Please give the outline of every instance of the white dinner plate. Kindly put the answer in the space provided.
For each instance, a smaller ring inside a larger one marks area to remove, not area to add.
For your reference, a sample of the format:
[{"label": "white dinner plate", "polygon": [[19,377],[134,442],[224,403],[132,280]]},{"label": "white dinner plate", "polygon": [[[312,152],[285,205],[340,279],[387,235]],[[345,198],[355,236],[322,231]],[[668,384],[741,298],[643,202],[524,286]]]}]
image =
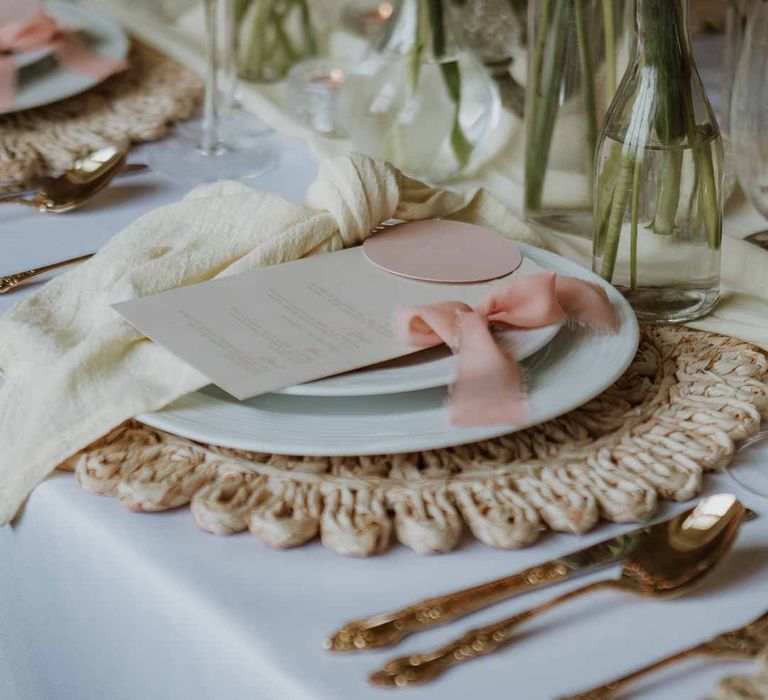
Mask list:
[{"label": "white dinner plate", "polygon": [[[441,346],[408,355],[366,368],[291,387],[275,392],[283,395],[325,397],[366,396],[400,393],[446,386],[452,383],[457,371],[457,359],[446,346]],[[510,330],[496,334],[497,342],[520,361],[527,359],[549,343],[560,332],[561,324],[538,329],[526,330]]]},{"label": "white dinner plate", "polygon": [[46,47],[42,48],[13,53],[13,57],[15,65],[18,69],[24,68],[37,62],[50,55],[53,51],[53,47]]},{"label": "white dinner plate", "polygon": [[278,454],[320,456],[368,455],[436,449],[497,437],[554,418],[582,405],[609,387],[627,369],[635,354],[639,340],[639,331],[634,312],[619,292],[580,266],[554,254],[521,244],[524,254],[546,269],[595,281],[603,285],[620,313],[621,327],[614,336],[565,327],[549,344],[526,363],[531,411],[528,420],[522,425],[475,428],[450,427],[446,388],[438,388],[415,392],[380,396],[338,398],[294,396],[271,394],[240,402],[215,387],[209,387],[179,399],[163,410],[138,416],[138,420],[152,427],[199,441],[239,449]]},{"label": "white dinner plate", "polygon": [[[0,114],[11,113],[49,104],[88,90],[98,84],[102,80],[90,76],[74,74],[62,69],[54,59],[41,54],[28,61],[20,72],[15,103],[11,109],[0,110]],[[106,17],[91,10],[74,4],[50,0],[45,3],[46,8],[63,26],[79,28],[81,37],[89,47],[101,54],[116,59],[126,58],[129,47],[128,38],[118,24]]]}]

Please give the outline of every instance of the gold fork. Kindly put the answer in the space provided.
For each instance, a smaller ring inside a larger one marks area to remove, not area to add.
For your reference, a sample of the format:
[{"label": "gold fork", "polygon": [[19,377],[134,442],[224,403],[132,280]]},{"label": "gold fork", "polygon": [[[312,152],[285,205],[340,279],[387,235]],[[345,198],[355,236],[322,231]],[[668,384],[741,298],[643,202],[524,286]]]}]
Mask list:
[{"label": "gold fork", "polygon": [[656,661],[640,669],[595,688],[562,698],[560,700],[607,700],[617,697],[620,692],[639,679],[653,672],[695,657],[720,658],[735,660],[750,660],[755,658],[768,646],[768,610],[763,615],[744,626],[718,635],[711,639]]}]

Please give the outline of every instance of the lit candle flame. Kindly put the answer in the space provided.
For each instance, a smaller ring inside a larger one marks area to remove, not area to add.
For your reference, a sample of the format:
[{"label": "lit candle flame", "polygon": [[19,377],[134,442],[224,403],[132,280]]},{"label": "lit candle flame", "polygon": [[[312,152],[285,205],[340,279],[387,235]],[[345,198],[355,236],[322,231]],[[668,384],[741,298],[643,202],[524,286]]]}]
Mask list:
[{"label": "lit candle flame", "polygon": [[382,21],[386,20],[391,17],[394,12],[394,8],[392,4],[388,2],[383,2],[378,5],[377,12],[379,16]]}]

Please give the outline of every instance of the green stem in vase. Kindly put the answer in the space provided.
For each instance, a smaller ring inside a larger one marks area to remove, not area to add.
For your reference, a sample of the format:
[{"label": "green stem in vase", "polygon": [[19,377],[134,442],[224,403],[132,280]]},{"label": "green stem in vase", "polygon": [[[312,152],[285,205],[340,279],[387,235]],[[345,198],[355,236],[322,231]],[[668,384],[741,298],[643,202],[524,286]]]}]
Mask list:
[{"label": "green stem in vase", "polygon": [[[542,8],[540,14],[538,31],[535,38],[533,73],[535,77],[535,84],[541,87],[542,72],[548,33],[552,21],[553,5],[554,0],[543,0]],[[541,94],[538,89],[535,95],[540,96]]]},{"label": "green stem in vase", "polygon": [[[698,209],[710,249],[720,248],[722,235],[722,219],[720,215],[719,189],[715,172],[711,142],[717,134],[711,129],[705,132],[697,127],[691,91],[687,91],[684,96],[684,110],[686,117],[686,129],[689,146],[693,149],[696,179],[693,191],[697,199]],[[678,41],[685,46],[688,41],[683,5],[676,9],[676,26]],[[693,70],[692,66],[688,65],[686,77],[690,80]]]},{"label": "green stem in vase", "polygon": [[266,29],[268,13],[270,8],[266,2],[257,0],[252,6],[250,20],[250,29],[245,45],[243,61],[248,77],[260,78],[264,63],[266,47]]},{"label": "green stem in vase", "polygon": [[597,142],[598,123],[597,108],[595,94],[595,79],[590,40],[587,29],[587,10],[586,3],[577,0],[574,4],[575,23],[579,58],[581,71],[581,80],[586,113],[587,125],[588,150],[591,159],[594,155]]},{"label": "green stem in vase", "polygon": [[631,218],[630,251],[630,285],[632,290],[637,290],[637,261],[638,239],[639,211],[640,183],[640,171],[641,162],[635,161],[632,185]]},{"label": "green stem in vase", "polygon": [[635,151],[625,147],[622,156],[619,171],[613,184],[614,186],[608,218],[606,239],[604,245],[601,276],[608,281],[612,281],[614,273],[623,223],[637,159]]},{"label": "green stem in vase", "polygon": [[686,125],[689,118],[694,118],[685,100],[686,92],[690,101],[690,63],[683,34],[685,27],[678,27],[685,19],[677,13],[675,2],[664,0],[644,4],[643,27],[645,35],[647,65],[657,77],[657,103],[655,111],[656,132],[661,143],[668,147],[663,156],[664,161],[658,187],[657,210],[652,229],[659,235],[671,235],[674,231],[680,199],[683,152],[675,148],[681,144],[687,135]]},{"label": "green stem in vase", "polygon": [[657,199],[657,212],[653,225],[654,232],[660,235],[673,235],[679,205],[683,159],[683,153],[677,150],[664,152],[663,163],[660,175]]},{"label": "green stem in vase", "polygon": [[307,0],[297,0],[300,14],[302,27],[306,45],[305,48],[305,53],[309,55],[314,56],[319,53],[319,47],[317,38],[312,21],[310,9]]},{"label": "green stem in vase", "polygon": [[268,81],[283,77],[301,57],[318,54],[318,42],[314,29],[308,0],[234,0],[237,21],[240,25],[247,23],[247,34],[241,29],[238,34],[247,36],[240,56],[244,75],[249,78]]},{"label": "green stem in vase", "polygon": [[605,60],[606,68],[606,91],[605,99],[608,106],[609,106],[617,89],[617,56],[615,22],[614,4],[614,0],[602,0],[602,9],[604,29]]},{"label": "green stem in vase", "polygon": [[416,14],[415,21],[416,25],[414,43],[411,51],[410,64],[410,79],[411,93],[415,94],[419,82],[423,52],[426,45],[429,32],[429,18],[428,9],[424,2],[419,1],[416,7]]},{"label": "green stem in vase", "polygon": [[711,138],[702,138],[698,129],[699,141],[695,147],[694,155],[698,179],[696,191],[698,196],[698,212],[702,219],[703,226],[706,233],[709,247],[714,250],[720,248],[722,236],[722,220],[720,212],[719,190],[717,186],[717,177],[715,171],[711,146]]},{"label": "green stem in vase", "polygon": [[[554,0],[556,4],[552,11],[552,22],[540,23],[539,34],[544,35],[541,62],[539,76],[532,102],[532,114],[528,115],[529,123],[529,137],[527,141],[525,171],[526,188],[525,186],[526,208],[530,210],[536,210],[540,208],[555,122],[559,106],[560,90],[565,68],[569,6],[572,0]],[[549,61],[544,60],[544,49],[549,42]],[[551,41],[546,43],[546,36],[551,31]],[[540,37],[537,36],[537,54]],[[534,58],[538,63],[538,55]]]},{"label": "green stem in vase", "polygon": [[277,43],[280,47],[280,51],[274,52],[273,57],[276,61],[276,76],[284,75],[299,57],[293,47],[288,33],[285,26],[288,18],[290,8],[286,8],[282,13],[273,7],[272,18],[272,24]]},{"label": "green stem in vase", "polygon": [[428,5],[433,35],[433,50],[436,61],[438,60],[448,94],[454,106],[454,114],[450,140],[452,149],[460,167],[465,167],[469,160],[472,150],[472,146],[465,135],[460,120],[461,96],[461,75],[458,60],[440,61],[446,54],[446,46],[443,0],[430,0]]}]

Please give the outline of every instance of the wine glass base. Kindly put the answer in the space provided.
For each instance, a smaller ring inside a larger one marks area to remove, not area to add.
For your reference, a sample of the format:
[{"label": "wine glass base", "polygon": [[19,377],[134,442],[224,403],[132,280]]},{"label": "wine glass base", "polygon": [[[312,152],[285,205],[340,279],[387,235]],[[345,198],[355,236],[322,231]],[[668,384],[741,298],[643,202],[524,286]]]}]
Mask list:
[{"label": "wine glass base", "polygon": [[244,138],[224,139],[213,153],[204,153],[199,146],[199,130],[185,129],[150,150],[148,158],[148,164],[152,170],[177,181],[191,183],[205,183],[228,179],[241,180],[257,177],[276,167],[276,157],[273,149],[266,145]]},{"label": "wine glass base", "polygon": [[[228,110],[225,115],[219,117],[217,127],[221,140],[238,149],[242,144],[255,146],[255,142],[271,134],[270,128],[259,118],[241,107]],[[175,128],[175,133],[179,135],[193,140],[198,139],[202,129],[202,119],[195,119],[180,123]]]}]

